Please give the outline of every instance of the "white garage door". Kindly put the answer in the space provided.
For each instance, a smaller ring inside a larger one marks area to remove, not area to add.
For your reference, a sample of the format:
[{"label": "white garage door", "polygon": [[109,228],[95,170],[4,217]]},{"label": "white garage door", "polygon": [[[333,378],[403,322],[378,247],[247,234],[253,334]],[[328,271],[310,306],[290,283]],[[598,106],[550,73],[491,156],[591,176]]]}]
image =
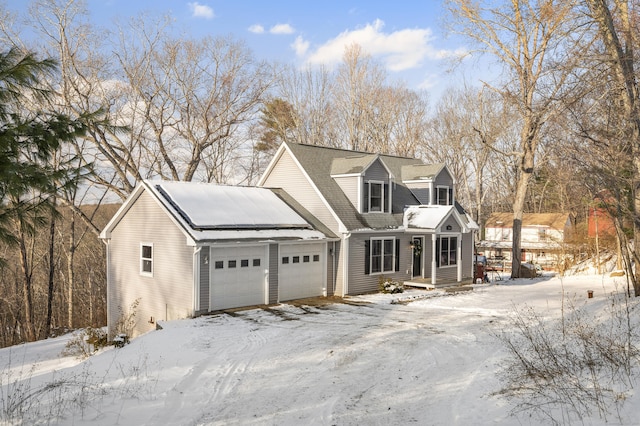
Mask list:
[{"label": "white garage door", "polygon": [[325,243],[312,243],[308,244],[280,245],[279,274],[279,300],[283,301],[323,295],[325,286]]},{"label": "white garage door", "polygon": [[266,285],[266,272],[267,267],[266,256],[266,246],[252,246],[248,247],[235,247],[211,248],[211,271],[211,298],[210,302],[211,310],[215,310],[254,305],[265,303]]}]

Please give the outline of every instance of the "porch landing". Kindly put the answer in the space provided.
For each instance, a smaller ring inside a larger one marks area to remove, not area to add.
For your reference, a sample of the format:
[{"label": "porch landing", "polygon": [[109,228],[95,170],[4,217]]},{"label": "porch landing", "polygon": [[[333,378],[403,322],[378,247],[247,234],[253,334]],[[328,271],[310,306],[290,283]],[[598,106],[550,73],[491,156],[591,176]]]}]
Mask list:
[{"label": "porch landing", "polygon": [[471,285],[473,281],[463,282],[437,282],[433,284],[431,278],[411,278],[413,279],[403,282],[404,286],[428,289],[456,289],[454,288],[463,289],[472,289]]}]

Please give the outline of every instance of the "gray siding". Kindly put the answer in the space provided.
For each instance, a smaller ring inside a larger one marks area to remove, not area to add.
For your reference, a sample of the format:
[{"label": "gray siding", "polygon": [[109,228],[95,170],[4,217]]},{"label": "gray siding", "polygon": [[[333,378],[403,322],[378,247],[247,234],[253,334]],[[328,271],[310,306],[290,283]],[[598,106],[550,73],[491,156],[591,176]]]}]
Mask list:
[{"label": "gray siding", "polygon": [[430,279],[432,276],[432,270],[433,248],[433,244],[432,240],[433,236],[432,234],[426,234],[423,249],[424,274],[424,278]]},{"label": "gray siding", "polygon": [[434,184],[435,187],[440,186],[447,186],[451,188],[453,188],[453,179],[451,175],[445,170],[447,169],[443,169],[436,177]]},{"label": "gray siding", "polygon": [[379,159],[372,164],[370,166],[366,171],[364,175],[364,181],[366,182],[370,180],[374,180],[379,181],[388,182],[389,176],[385,168],[381,163]]},{"label": "gray siding", "polygon": [[[456,233],[461,231],[461,227],[460,226],[454,217],[455,216],[450,216],[443,224],[441,230],[442,233],[456,232]],[[448,229],[447,226],[451,226],[451,229]]]},{"label": "gray siding", "polygon": [[463,234],[462,245],[462,277],[463,281],[473,280],[473,252],[474,248],[473,245],[474,241],[473,236],[473,232]]},{"label": "gray siding", "polygon": [[287,151],[284,151],[280,159],[265,180],[262,186],[276,188],[282,188],[331,230],[335,233],[339,233],[338,223],[292,158]]},{"label": "gray siding", "polygon": [[269,256],[268,260],[269,264],[268,266],[269,270],[268,280],[269,284],[269,294],[268,296],[269,304],[274,304],[278,302],[278,288],[279,282],[278,277],[279,271],[278,267],[279,263],[279,248],[278,244],[269,244]]},{"label": "gray siding", "polygon": [[[111,234],[109,275],[110,281],[108,322],[109,332],[113,335],[118,320],[130,313],[130,308],[137,299],[139,304],[135,312],[136,325],[132,337],[154,329],[156,325],[149,322],[152,316],[155,321],[169,320],[189,317],[194,314],[193,303],[194,296],[193,259],[194,248],[186,246],[186,237],[153,198],[144,190],[120,222],[116,225]],[[140,243],[153,243],[153,276],[144,276],[140,274]]]},{"label": "gray siding", "polygon": [[347,177],[338,177],[334,178],[336,182],[340,187],[349,200],[357,210],[358,208],[358,187],[360,179],[356,176],[349,176]]},{"label": "gray siding", "polygon": [[[378,291],[381,278],[389,278],[403,282],[410,279],[410,275],[412,262],[412,253],[410,247],[410,242],[411,236],[403,233],[391,233],[387,234],[373,233],[365,234],[352,234],[349,240],[349,271],[348,294],[354,295]],[[389,273],[365,275],[365,242],[372,237],[395,237],[399,242],[399,252],[400,260],[399,271]]]},{"label": "gray siding", "polygon": [[200,254],[200,261],[199,293],[199,303],[198,312],[209,312],[210,288],[210,269],[209,265],[210,259],[210,247],[202,247]]}]

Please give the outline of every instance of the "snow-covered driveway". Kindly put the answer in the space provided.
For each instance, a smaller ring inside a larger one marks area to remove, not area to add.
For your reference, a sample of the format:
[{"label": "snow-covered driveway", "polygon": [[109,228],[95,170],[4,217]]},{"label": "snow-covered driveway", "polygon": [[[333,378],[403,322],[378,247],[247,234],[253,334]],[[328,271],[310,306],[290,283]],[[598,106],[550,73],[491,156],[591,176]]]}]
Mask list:
[{"label": "snow-covered driveway", "polygon": [[[505,350],[492,334],[509,326],[509,316],[515,306],[527,304],[551,316],[558,315],[563,287],[558,279],[536,279],[477,287],[471,292],[452,294],[430,291],[412,290],[402,295],[371,295],[349,298],[348,302],[314,306],[282,305],[165,323],[162,330],[149,333],[121,349],[105,351],[66,371],[88,369],[110,389],[105,396],[90,400],[82,412],[69,412],[66,421],[73,424],[222,425],[235,424],[304,425],[379,425],[400,424],[445,425],[523,424],[510,416],[508,402],[495,393],[501,388],[497,373],[504,363]],[[613,282],[576,277],[564,280],[564,291],[578,303],[605,304],[602,296],[613,289]],[[587,300],[587,289],[595,290],[595,298]],[[394,303],[398,298],[414,300],[409,303]],[[47,365],[44,352],[39,358]]]}]

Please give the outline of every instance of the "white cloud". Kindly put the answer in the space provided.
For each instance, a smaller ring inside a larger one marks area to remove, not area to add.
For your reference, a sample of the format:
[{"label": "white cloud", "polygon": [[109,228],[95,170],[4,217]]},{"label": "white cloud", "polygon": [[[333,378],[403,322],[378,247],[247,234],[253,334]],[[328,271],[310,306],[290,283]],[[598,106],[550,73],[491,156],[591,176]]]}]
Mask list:
[{"label": "white cloud", "polygon": [[[382,20],[378,19],[361,28],[345,31],[312,51],[305,59],[308,64],[322,64],[330,66],[339,63],[342,59],[346,46],[357,44],[361,46],[365,52],[383,61],[390,71],[401,71],[420,67],[425,59],[442,59],[456,54],[456,52],[435,49],[431,42],[435,39],[430,28],[424,28],[404,29],[387,33],[383,32],[384,24]],[[302,52],[296,49],[297,56],[304,56],[307,52]]]},{"label": "white cloud", "polygon": [[270,30],[268,31],[272,34],[291,34],[295,32],[295,30],[291,25],[287,24],[277,24],[273,26],[272,26]]},{"label": "white cloud", "polygon": [[192,3],[187,3],[192,13],[192,16],[198,18],[212,19],[215,16],[214,11],[210,6],[200,4],[197,2]]},{"label": "white cloud", "polygon": [[263,26],[259,24],[254,24],[248,28],[248,32],[249,31],[253,33],[260,34],[264,33],[265,30]]},{"label": "white cloud", "polygon": [[304,40],[301,36],[298,36],[295,40],[291,45],[292,49],[295,51],[297,56],[304,56],[308,50],[310,44],[309,42]]}]

